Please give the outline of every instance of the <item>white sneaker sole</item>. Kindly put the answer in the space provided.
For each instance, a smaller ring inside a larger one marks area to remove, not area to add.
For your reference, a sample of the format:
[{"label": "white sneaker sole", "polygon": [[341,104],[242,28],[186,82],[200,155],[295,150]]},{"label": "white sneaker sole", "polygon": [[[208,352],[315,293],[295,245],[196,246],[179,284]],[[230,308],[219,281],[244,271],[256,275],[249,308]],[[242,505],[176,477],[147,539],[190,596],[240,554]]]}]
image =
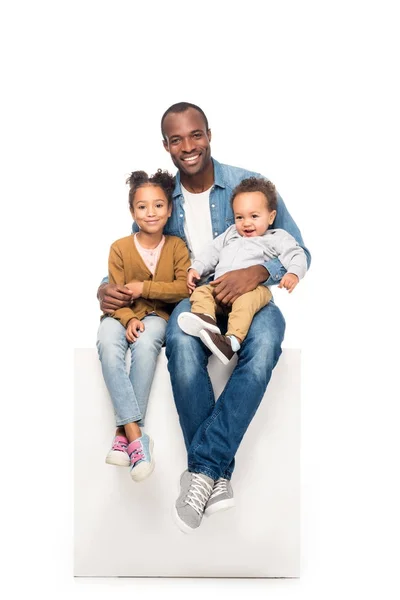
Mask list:
[{"label": "white sneaker sole", "polygon": [[196,529],[194,529],[190,527],[182,520],[181,520],[179,516],[175,505],[174,504],[172,513],[173,519],[176,524],[182,533],[187,534],[191,534],[196,531],[197,527]]},{"label": "white sneaker sole", "polygon": [[150,450],[151,459],[150,463],[146,462],[141,463],[132,469],[130,474],[133,481],[137,482],[141,482],[148,478],[152,473],[154,471],[155,465],[153,454],[154,442],[150,437],[149,451]]},{"label": "white sneaker sole", "polygon": [[218,502],[217,502],[205,510],[204,514],[208,517],[216,513],[221,511],[225,511],[235,506],[235,502],[234,498],[233,498],[222,501]]},{"label": "white sneaker sole", "polygon": [[230,360],[223,354],[213,342],[205,329],[203,329],[200,333],[199,337],[200,337],[203,342],[218,359],[225,365],[229,364]]},{"label": "white sneaker sole", "polygon": [[127,453],[121,451],[111,450],[106,457],[105,462],[108,464],[116,466],[125,467],[126,467],[130,466],[130,462],[129,457]]},{"label": "white sneaker sole", "polygon": [[177,320],[178,324],[182,331],[189,335],[196,337],[200,337],[200,332],[203,330],[208,330],[220,334],[221,332],[218,326],[207,323],[197,316],[192,313],[185,312],[179,315]]}]

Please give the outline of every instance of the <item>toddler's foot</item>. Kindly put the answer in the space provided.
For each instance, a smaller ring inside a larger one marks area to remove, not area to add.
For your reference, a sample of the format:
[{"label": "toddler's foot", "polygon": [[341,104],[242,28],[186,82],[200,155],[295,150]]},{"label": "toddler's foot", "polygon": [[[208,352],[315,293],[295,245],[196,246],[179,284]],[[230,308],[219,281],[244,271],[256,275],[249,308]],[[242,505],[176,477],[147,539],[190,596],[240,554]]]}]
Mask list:
[{"label": "toddler's foot", "polygon": [[114,437],[111,449],[108,453],[105,460],[106,463],[117,466],[130,466],[130,461],[129,456],[127,452],[128,446],[128,441],[126,437],[118,435]]},{"label": "toddler's foot", "polygon": [[200,331],[200,337],[203,342],[220,361],[225,365],[229,363],[233,356],[234,356],[235,352],[232,348],[232,341],[230,337],[208,331],[204,329]]},{"label": "toddler's foot", "polygon": [[220,330],[216,323],[215,319],[214,319],[208,315],[202,313],[186,312],[182,312],[178,317],[177,321],[179,326],[184,332],[188,334],[196,337],[200,337],[200,333],[203,329],[211,331],[220,334]]},{"label": "toddler's foot", "polygon": [[155,465],[153,454],[154,441],[146,434],[142,434],[142,436],[129,444],[127,451],[129,455],[131,468],[131,476],[134,481],[139,482],[150,476],[154,469]]}]

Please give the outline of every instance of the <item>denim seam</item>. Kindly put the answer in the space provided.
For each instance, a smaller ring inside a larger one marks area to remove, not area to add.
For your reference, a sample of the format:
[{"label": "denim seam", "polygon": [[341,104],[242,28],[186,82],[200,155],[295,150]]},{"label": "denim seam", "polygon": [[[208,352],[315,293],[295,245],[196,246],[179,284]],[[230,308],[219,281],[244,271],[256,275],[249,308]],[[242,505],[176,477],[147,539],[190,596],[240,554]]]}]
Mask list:
[{"label": "denim seam", "polygon": [[193,452],[196,452],[197,450],[204,441],[206,433],[208,429],[213,423],[218,416],[220,414],[221,410],[217,411],[215,407],[213,413],[210,417],[210,421],[207,426],[204,430],[198,443],[193,449]]},{"label": "denim seam", "polygon": [[[219,398],[217,402],[215,404],[213,413],[210,417],[210,421],[207,426],[204,430],[199,442],[193,450],[193,452],[196,452],[200,445],[204,442],[206,433],[208,429],[214,422],[217,417],[218,417],[222,410],[221,399],[222,393]],[[227,382],[225,387],[227,386],[233,375],[234,374],[231,374]],[[211,385],[211,381],[210,383],[210,387]]]},{"label": "denim seam", "polygon": [[188,468],[189,472],[191,472],[205,475],[209,477],[215,481],[219,478],[219,475],[214,471],[213,471],[207,467],[201,466],[197,466],[189,464],[188,463]]},{"label": "denim seam", "polygon": [[140,421],[143,418],[139,415],[140,416],[136,418],[132,418],[124,419],[120,422],[116,422],[116,425],[119,426],[125,425],[131,423]]}]

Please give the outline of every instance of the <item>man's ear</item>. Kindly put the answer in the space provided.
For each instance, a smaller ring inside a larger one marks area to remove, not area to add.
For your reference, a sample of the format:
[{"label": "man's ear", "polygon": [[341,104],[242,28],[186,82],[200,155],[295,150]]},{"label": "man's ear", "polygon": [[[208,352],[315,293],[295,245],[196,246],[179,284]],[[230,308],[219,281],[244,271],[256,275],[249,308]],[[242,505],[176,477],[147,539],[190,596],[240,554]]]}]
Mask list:
[{"label": "man's ear", "polygon": [[168,143],[164,138],[162,141],[164,148],[167,152],[169,152],[169,148]]},{"label": "man's ear", "polygon": [[211,137],[212,137],[211,133],[211,129],[208,129],[207,132],[207,136],[209,141],[211,142]]}]

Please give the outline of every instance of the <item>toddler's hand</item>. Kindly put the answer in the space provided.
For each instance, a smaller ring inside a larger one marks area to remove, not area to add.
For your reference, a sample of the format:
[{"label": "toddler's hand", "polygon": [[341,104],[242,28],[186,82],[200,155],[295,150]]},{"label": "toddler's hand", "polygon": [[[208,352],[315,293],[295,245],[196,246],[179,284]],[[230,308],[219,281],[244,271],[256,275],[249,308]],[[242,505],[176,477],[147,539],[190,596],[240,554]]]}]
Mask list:
[{"label": "toddler's hand", "polygon": [[193,269],[188,270],[187,283],[188,290],[190,294],[196,289],[196,284],[195,279],[196,281],[200,280],[200,276],[197,270]]},{"label": "toddler's hand", "polygon": [[143,322],[136,318],[132,318],[128,323],[128,324],[126,328],[126,337],[128,341],[132,343],[136,341],[139,337],[140,333],[138,332],[143,332],[145,329]]},{"label": "toddler's hand", "polygon": [[282,278],[278,286],[279,288],[283,288],[287,289],[290,294],[299,282],[299,280],[298,276],[292,273],[286,273]]}]

